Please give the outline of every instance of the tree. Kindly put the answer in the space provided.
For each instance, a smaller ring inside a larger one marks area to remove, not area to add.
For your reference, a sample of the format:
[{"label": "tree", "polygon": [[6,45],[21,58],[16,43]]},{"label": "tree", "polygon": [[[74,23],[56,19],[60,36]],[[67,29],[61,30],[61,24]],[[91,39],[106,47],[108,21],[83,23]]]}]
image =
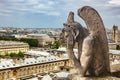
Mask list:
[{"label": "tree", "polygon": [[120,50],[120,45],[117,45],[116,48],[116,50]]},{"label": "tree", "polygon": [[11,53],[8,55],[12,58],[23,58],[24,56],[24,52],[19,51],[21,52],[17,53]]},{"label": "tree", "polygon": [[15,58],[19,56],[15,53],[10,53],[10,57],[13,58]]},{"label": "tree", "polygon": [[17,54],[19,58],[23,58],[24,57],[24,53],[20,51],[18,54]]},{"label": "tree", "polygon": [[48,43],[48,46],[51,48],[53,48],[53,44],[52,43]]},{"label": "tree", "polygon": [[4,56],[4,58],[10,58],[10,56],[7,52]]},{"label": "tree", "polygon": [[50,48],[56,48],[57,49],[62,45],[61,40],[57,40],[52,43],[48,43],[48,46],[50,46]]},{"label": "tree", "polygon": [[31,46],[36,47],[38,46],[38,40],[36,39],[25,38],[21,38],[20,41],[23,42],[27,43]]},{"label": "tree", "polygon": [[58,40],[53,43],[54,48],[58,49],[61,45],[62,45],[61,40]]},{"label": "tree", "polygon": [[0,55],[0,58],[5,58],[5,55]]},{"label": "tree", "polygon": [[0,37],[0,40],[11,41],[20,41],[16,38],[12,37]]},{"label": "tree", "polygon": [[11,41],[18,41],[28,43],[29,45],[33,47],[37,47],[38,45],[38,40],[37,39],[27,38],[23,38],[19,39],[12,37],[0,37],[0,40]]}]

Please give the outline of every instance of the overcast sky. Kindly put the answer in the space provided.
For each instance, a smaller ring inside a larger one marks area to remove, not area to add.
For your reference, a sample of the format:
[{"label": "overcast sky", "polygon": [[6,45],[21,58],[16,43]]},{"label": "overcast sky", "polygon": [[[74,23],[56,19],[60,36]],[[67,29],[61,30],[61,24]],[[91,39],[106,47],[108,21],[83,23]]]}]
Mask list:
[{"label": "overcast sky", "polygon": [[0,0],[0,27],[11,27],[36,28],[61,28],[64,26],[62,25],[65,21],[66,23],[67,16],[70,11],[74,11],[75,15],[75,20],[79,22],[84,26],[86,26],[83,20],[78,17],[77,13],[77,9],[82,7],[88,5],[93,7],[98,11],[102,18],[105,26],[106,28],[110,28],[111,29],[114,24],[118,26],[120,26],[120,0]]}]

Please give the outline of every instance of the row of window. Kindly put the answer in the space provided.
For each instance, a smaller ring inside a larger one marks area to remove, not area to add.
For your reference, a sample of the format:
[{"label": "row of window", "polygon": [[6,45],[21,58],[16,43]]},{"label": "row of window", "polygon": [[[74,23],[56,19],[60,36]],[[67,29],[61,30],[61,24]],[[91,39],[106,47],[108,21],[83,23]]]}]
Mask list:
[{"label": "row of window", "polygon": [[6,80],[10,78],[11,77],[10,74],[11,76],[11,71],[6,71],[8,72],[1,72],[0,75],[0,80]]},{"label": "row of window", "polygon": [[120,55],[115,55],[111,54],[109,55],[111,59],[120,59]]},{"label": "row of window", "polygon": [[20,48],[18,47],[16,48],[8,48],[0,49],[0,51],[4,51],[3,50],[5,51],[8,50],[12,50],[23,49],[29,49],[24,47]]},{"label": "row of window", "polygon": [[[59,66],[64,66],[66,62],[67,61],[62,61],[53,63],[45,64],[41,64],[39,65],[26,67],[17,69],[18,70],[13,70],[13,73],[12,71],[4,72],[0,72],[0,80],[5,80],[11,78],[13,76],[17,78],[20,77],[34,74],[38,73],[42,73],[46,71],[48,72],[49,71],[59,70]],[[69,61],[68,60],[68,62],[69,62]],[[12,75],[12,76],[11,77],[11,75]]]},{"label": "row of window", "polygon": [[29,46],[0,46],[0,49],[6,49],[9,48],[7,49],[12,48],[29,48]]},{"label": "row of window", "polygon": [[18,76],[21,77],[19,76],[31,75],[37,73],[41,73],[47,71],[51,71],[55,70],[55,66],[59,67],[60,66],[64,66],[64,62],[57,62],[55,63],[46,64],[35,66],[34,66],[27,68],[19,69],[18,73],[19,71]]}]

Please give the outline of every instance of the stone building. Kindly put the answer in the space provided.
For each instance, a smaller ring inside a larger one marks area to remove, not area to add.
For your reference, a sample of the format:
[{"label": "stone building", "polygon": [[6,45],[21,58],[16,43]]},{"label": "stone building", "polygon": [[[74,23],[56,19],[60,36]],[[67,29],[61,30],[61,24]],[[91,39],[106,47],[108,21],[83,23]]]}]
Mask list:
[{"label": "stone building", "polygon": [[113,28],[112,34],[112,38],[115,42],[116,44],[120,44],[120,33],[118,27],[119,26],[114,25]]},{"label": "stone building", "polygon": [[111,65],[118,64],[120,64],[120,51],[118,50],[109,50],[109,54],[110,62]]},{"label": "stone building", "polygon": [[118,45],[114,42],[112,43],[108,43],[109,50],[110,49],[116,50],[116,45]]},{"label": "stone building", "polygon": [[0,55],[3,55],[11,53],[17,53],[21,51],[21,52],[25,52],[28,51],[29,47],[30,46],[26,43],[13,41],[0,41]]},{"label": "stone building", "polygon": [[118,26],[115,26],[114,24],[113,29],[113,35],[112,36],[114,41],[118,44]]},{"label": "stone building", "polygon": [[113,49],[116,50],[116,45],[119,45],[120,43],[120,31],[118,30],[118,26],[114,25],[112,29],[112,30],[107,29],[107,36],[109,49]]},{"label": "stone building", "polygon": [[12,61],[14,60],[0,60],[1,61],[0,64],[0,80],[6,80],[11,79],[13,78],[19,80],[17,79],[23,80],[27,80],[24,78],[28,78],[31,77],[35,75],[44,74],[50,72],[60,71],[60,66],[70,66],[71,64],[68,57],[59,58],[55,56],[51,56],[46,58],[44,57],[39,57],[35,59],[36,58],[26,58],[23,63],[19,64],[16,64]]},{"label": "stone building", "polygon": [[34,39],[38,39],[39,43],[38,42],[38,46],[42,46],[43,47],[47,45],[48,43],[53,42],[54,42],[54,39],[49,37],[47,34],[28,34],[27,37],[34,38]]}]

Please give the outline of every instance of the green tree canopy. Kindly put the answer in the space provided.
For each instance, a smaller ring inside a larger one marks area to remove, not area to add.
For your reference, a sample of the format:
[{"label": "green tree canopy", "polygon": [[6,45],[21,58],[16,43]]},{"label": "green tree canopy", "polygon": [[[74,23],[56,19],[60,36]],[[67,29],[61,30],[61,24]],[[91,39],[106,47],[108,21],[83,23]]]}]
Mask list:
[{"label": "green tree canopy", "polygon": [[52,43],[49,43],[48,46],[52,47],[57,49],[62,45],[61,40],[57,40]]},{"label": "green tree canopy", "polygon": [[11,41],[18,41],[27,43],[32,47],[37,47],[38,45],[38,40],[37,39],[27,38],[23,38],[19,39],[12,37],[0,37],[0,40]]},{"label": "green tree canopy", "polygon": [[117,45],[116,48],[116,50],[120,50],[120,45]]},{"label": "green tree canopy", "polygon": [[18,54],[19,59],[20,58],[23,58],[24,57],[24,53],[20,51]]},{"label": "green tree canopy", "polygon": [[17,53],[11,53],[8,55],[12,58],[23,58],[24,56],[24,52],[19,51],[21,52]]},{"label": "green tree canopy", "polygon": [[10,53],[10,57],[13,58],[15,58],[19,56],[15,53]]},{"label": "green tree canopy", "polygon": [[20,41],[23,42],[27,43],[31,46],[33,47],[37,47],[38,45],[38,40],[37,39],[25,38],[21,38]]}]

